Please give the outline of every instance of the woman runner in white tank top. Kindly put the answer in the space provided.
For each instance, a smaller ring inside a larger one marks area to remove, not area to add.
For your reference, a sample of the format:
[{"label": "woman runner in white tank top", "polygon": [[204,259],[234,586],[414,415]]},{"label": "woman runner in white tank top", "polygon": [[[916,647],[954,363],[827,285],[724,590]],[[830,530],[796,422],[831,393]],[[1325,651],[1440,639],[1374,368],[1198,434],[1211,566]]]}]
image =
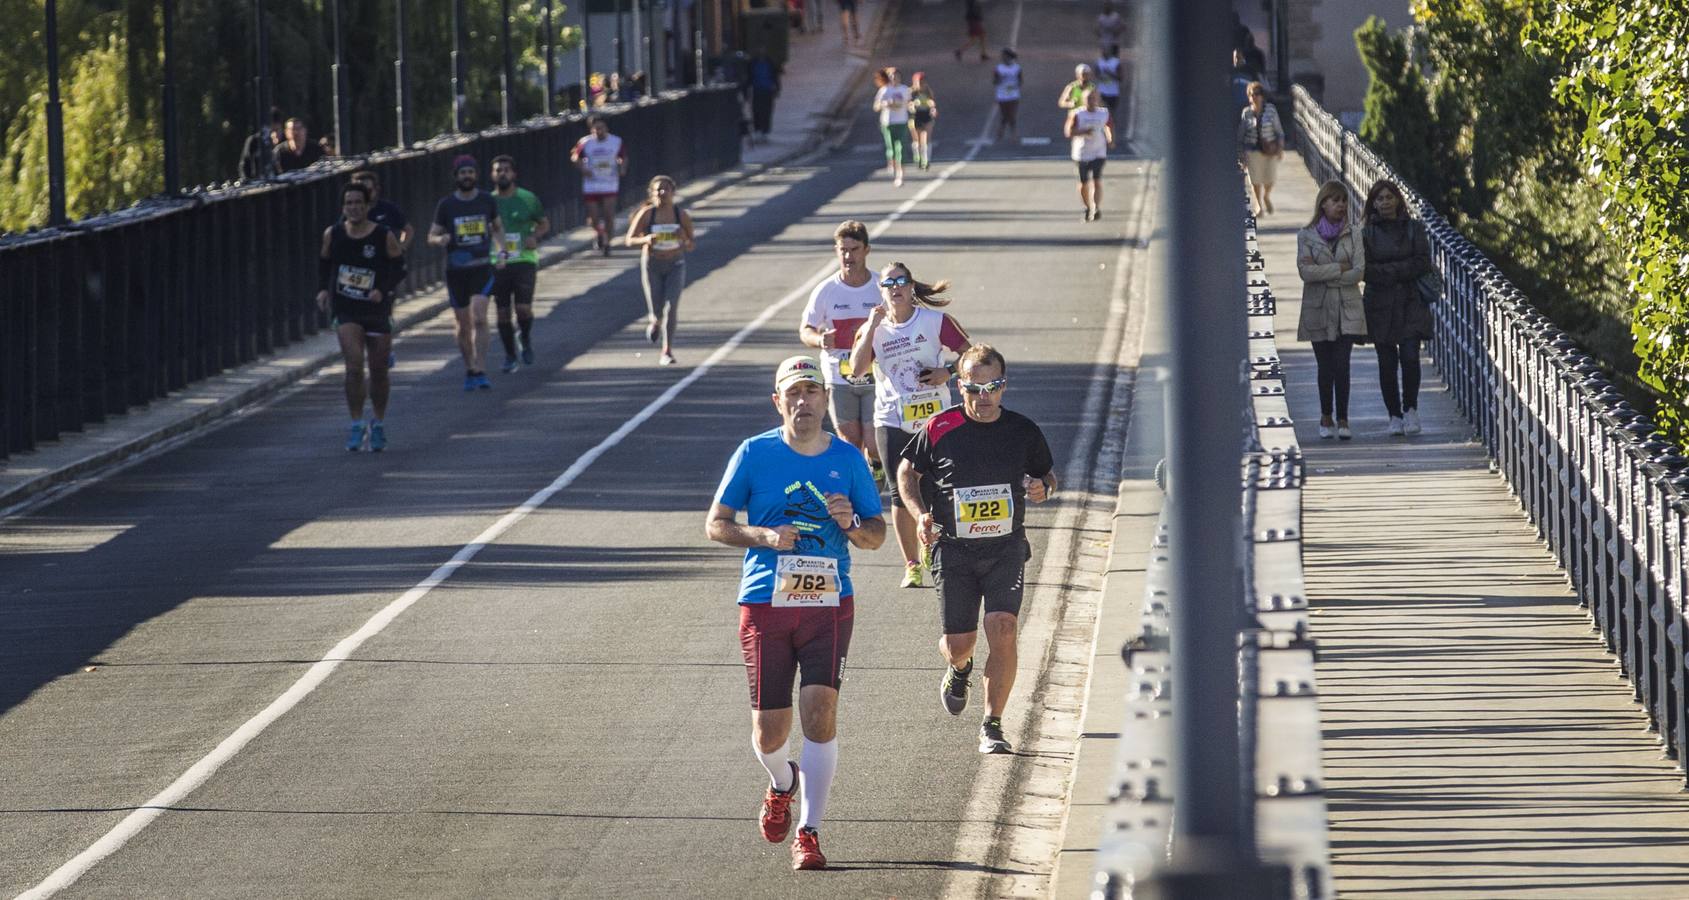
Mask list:
[{"label": "woman runner in white tank top", "polygon": [[950,299],[937,296],[948,290],[948,281],[927,284],[916,281],[905,264],[894,262],[882,269],[879,282],[883,299],[858,331],[849,362],[853,372],[867,372],[871,366],[875,376],[875,442],[887,471],[893,511],[892,527],[906,559],[905,587],[922,587],[927,579],[915,520],[900,503],[895,474],[904,447],[930,418],[954,405],[954,398],[948,383],[953,371],[945,364],[972,344],[966,333],[952,317],[936,308],[948,305]]},{"label": "woman runner in white tank top", "polygon": [[994,76],[995,98],[1000,109],[996,139],[1001,140],[1007,131],[1018,137],[1018,108],[1022,79],[1022,72],[1014,49],[1004,47],[1001,60],[995,67]]}]

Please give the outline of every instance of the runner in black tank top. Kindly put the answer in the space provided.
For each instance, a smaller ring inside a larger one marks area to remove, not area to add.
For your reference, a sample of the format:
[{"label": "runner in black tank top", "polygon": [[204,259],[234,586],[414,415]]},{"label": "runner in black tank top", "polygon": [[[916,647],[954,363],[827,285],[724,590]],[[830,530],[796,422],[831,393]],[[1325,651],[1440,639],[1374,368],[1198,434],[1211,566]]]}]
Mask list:
[{"label": "runner in black tank top", "polygon": [[[405,274],[399,240],[390,229],[368,220],[369,190],[355,181],[342,190],[344,221],[325,229],[319,262],[319,289],[316,299],[320,309],[331,312],[345,366],[345,394],[352,421],[346,444],[348,451],[360,451],[367,437],[372,452],[385,449],[384,417],[389,393],[388,363],[392,337],[392,293]],[[373,411],[367,427],[362,419],[366,393]],[[369,370],[367,386],[365,379],[366,361]]]}]

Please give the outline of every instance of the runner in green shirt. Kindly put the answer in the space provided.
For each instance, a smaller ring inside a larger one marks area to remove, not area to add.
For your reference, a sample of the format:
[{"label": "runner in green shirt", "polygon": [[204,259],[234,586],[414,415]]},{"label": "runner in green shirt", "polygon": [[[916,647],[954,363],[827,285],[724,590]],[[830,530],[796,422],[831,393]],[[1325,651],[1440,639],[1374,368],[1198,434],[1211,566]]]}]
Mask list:
[{"label": "runner in green shirt", "polygon": [[502,372],[511,373],[518,369],[518,330],[520,339],[520,363],[532,365],[534,361],[531,339],[533,320],[532,304],[536,282],[538,242],[549,232],[549,222],[542,204],[535,194],[516,185],[516,169],[512,157],[502,154],[492,161],[492,173],[495,189],[494,195],[505,230],[505,243],[494,251],[495,258],[502,254],[507,264],[495,273],[492,295],[498,309],[498,331],[507,357]]}]

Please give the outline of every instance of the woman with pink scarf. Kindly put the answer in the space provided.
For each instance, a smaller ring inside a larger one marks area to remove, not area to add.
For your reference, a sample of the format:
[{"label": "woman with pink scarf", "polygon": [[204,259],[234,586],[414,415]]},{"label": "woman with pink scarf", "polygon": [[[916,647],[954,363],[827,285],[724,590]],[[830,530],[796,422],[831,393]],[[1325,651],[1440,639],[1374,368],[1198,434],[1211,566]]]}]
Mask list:
[{"label": "woman with pink scarf", "polygon": [[1364,252],[1360,231],[1348,218],[1348,192],[1340,181],[1324,183],[1316,198],[1314,219],[1297,234],[1297,269],[1304,284],[1297,339],[1311,342],[1317,364],[1321,418],[1318,430],[1319,438],[1348,440],[1353,437],[1348,418],[1350,386],[1350,356],[1354,344],[1368,335],[1360,285],[1364,272]]}]

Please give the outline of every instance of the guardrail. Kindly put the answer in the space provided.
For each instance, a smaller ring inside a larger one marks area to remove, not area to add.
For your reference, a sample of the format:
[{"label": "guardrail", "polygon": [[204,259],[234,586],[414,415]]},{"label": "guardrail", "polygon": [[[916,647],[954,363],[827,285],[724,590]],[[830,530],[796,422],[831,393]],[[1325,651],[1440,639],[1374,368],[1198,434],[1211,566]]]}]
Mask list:
[{"label": "guardrail", "polygon": [[[1241,460],[1243,520],[1246,538],[1243,607],[1249,626],[1239,632],[1239,730],[1243,805],[1260,859],[1281,873],[1272,893],[1297,900],[1333,898],[1315,666],[1317,647],[1309,632],[1302,563],[1302,496],[1304,462],[1289,412],[1273,323],[1277,305],[1265,277],[1253,219],[1246,219],[1249,404],[1249,429]],[[1114,780],[1099,847],[1092,897],[1101,900],[1133,897],[1135,888],[1166,864],[1176,806],[1171,768],[1175,760],[1171,697],[1176,683],[1169,646],[1171,590],[1165,510],[1158,524],[1146,571],[1141,632],[1121,650],[1132,675],[1125,704]]]},{"label": "guardrail", "polygon": [[1400,184],[1409,207],[1428,227],[1434,263],[1444,276],[1445,297],[1434,306],[1435,336],[1428,349],[1451,393],[1548,549],[1553,553],[1647,712],[1666,752],[1682,770],[1689,751],[1685,720],[1685,603],[1689,596],[1689,464],[1645,416],[1633,409],[1595,361],[1531,305],[1498,269],[1366,146],[1299,87],[1293,92],[1294,120],[1306,163],[1317,180],[1339,179],[1359,197],[1379,178]]},{"label": "guardrail", "polygon": [[[368,166],[379,174],[383,197],[402,207],[419,234],[408,252],[407,293],[429,288],[443,279],[445,254],[423,243],[437,200],[451,189],[450,159],[462,152],[477,156],[487,184],[490,159],[502,153],[514,156],[519,182],[542,198],[555,231],[583,223],[579,178],[567,161],[568,150],[587,132],[584,115],[576,113],[478,133],[441,136],[409,148],[337,160],[261,182],[227,186],[141,204],[59,228],[0,238],[0,406],[0,459],[153,399],[312,335],[327,325],[314,303],[321,231],[340,216],[339,188],[350,171]],[[685,181],[731,167],[739,162],[738,97],[731,86],[713,86],[601,109],[630,150],[628,176],[621,181],[623,202],[641,200],[649,177],[664,173]]]}]

